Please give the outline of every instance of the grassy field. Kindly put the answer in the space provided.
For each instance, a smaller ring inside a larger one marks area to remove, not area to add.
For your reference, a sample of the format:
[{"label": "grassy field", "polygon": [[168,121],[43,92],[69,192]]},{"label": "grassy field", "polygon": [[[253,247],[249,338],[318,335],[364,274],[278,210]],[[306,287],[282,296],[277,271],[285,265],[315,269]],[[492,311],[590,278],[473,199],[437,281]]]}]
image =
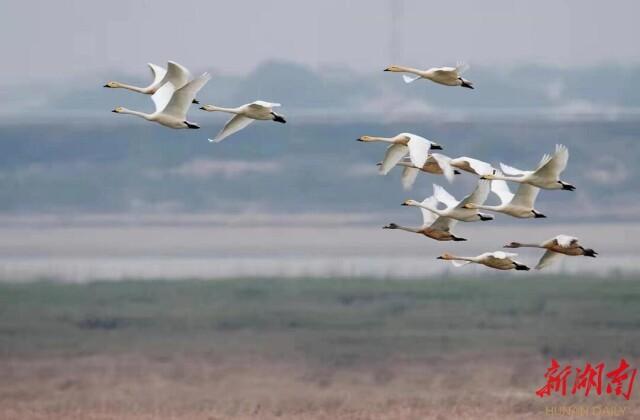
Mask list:
[{"label": "grassy field", "polygon": [[635,394],[630,401],[609,397],[539,399],[533,392],[544,383],[543,375],[552,357],[578,366],[603,360],[611,367],[623,356],[635,366],[640,366],[640,280],[633,278],[499,276],[485,279],[444,278],[408,281],[354,279],[231,280],[223,281],[138,281],[67,284],[40,283],[0,285],[0,419],[221,419],[232,418],[353,419],[546,418],[545,407],[573,404],[612,405],[626,409],[623,418],[637,418],[640,412]]}]

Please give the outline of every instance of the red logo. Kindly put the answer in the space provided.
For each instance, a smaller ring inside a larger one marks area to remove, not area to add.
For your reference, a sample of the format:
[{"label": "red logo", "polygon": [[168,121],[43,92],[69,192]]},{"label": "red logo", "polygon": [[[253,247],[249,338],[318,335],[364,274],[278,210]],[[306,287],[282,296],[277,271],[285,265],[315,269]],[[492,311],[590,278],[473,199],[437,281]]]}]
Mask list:
[{"label": "red logo", "polygon": [[[587,362],[583,368],[576,367],[574,370],[570,364],[563,367],[553,358],[545,374],[546,384],[535,392],[541,398],[555,394],[566,396],[568,390],[572,396],[584,392],[584,397],[594,393],[601,396],[604,388],[606,393],[624,397],[628,401],[631,395],[635,378],[637,373],[637,369],[632,369],[625,359],[621,359],[618,367],[605,373],[605,364],[601,362],[595,365]],[[573,375],[573,382],[569,381]]]}]

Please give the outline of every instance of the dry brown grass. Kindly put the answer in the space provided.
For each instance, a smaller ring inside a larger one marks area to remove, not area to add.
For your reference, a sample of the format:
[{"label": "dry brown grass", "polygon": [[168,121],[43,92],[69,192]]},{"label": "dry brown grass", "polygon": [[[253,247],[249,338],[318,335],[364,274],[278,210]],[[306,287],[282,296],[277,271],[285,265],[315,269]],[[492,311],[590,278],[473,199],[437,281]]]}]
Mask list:
[{"label": "dry brown grass", "polygon": [[136,420],[159,419],[201,420],[240,419],[389,419],[544,419],[546,407],[575,404],[626,407],[625,419],[639,418],[638,383],[630,401],[608,396],[541,399],[535,395],[551,357],[581,367],[586,361],[611,363],[624,356],[634,366],[640,366],[640,312],[640,284],[628,280],[617,282],[596,279],[540,278],[534,282],[500,278],[481,281],[375,282],[364,280],[329,280],[130,283],[82,285],[0,285],[0,420]]},{"label": "dry brown grass", "polygon": [[[492,357],[471,354],[416,362],[390,361],[377,365],[349,368],[311,365],[294,361],[288,362],[231,356],[222,359],[185,354],[164,358],[153,358],[139,354],[99,354],[85,357],[69,358],[54,357],[3,360],[0,364],[0,417],[4,420],[95,420],[118,419],[130,420],[163,419],[205,420],[222,419],[452,419],[486,419],[545,418],[545,406],[572,404],[617,404],[627,407],[626,419],[635,418],[640,411],[636,399],[629,402],[611,398],[563,399],[541,400],[533,394],[543,377],[540,368],[547,362],[539,357],[515,354]],[[525,378],[539,378],[536,384]]]}]

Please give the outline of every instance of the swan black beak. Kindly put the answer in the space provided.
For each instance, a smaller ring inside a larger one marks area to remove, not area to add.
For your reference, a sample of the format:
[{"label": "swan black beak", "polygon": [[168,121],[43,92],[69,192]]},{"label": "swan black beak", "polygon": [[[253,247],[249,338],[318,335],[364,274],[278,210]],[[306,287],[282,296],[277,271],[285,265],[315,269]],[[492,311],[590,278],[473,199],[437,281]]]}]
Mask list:
[{"label": "swan black beak", "polygon": [[106,84],[102,87],[106,88],[110,88],[111,87],[107,84]]},{"label": "swan black beak", "polygon": [[443,148],[442,146],[436,143],[432,143],[430,149],[435,150],[442,150]]},{"label": "swan black beak", "polygon": [[435,259],[445,259],[441,256],[439,256]]},{"label": "swan black beak", "polygon": [[205,110],[207,109],[203,106],[198,109],[203,110],[207,111]]},{"label": "swan black beak", "polygon": [[117,113],[119,112],[115,109],[114,109],[110,112]]},{"label": "swan black beak", "polygon": [[536,213],[534,216],[534,218],[546,218],[547,216],[543,214],[539,213]]},{"label": "swan black beak", "polygon": [[389,68],[386,68],[382,71],[390,71]]},{"label": "swan black beak", "polygon": [[278,115],[274,115],[273,121],[281,123],[286,123],[286,121],[282,116]]},{"label": "swan black beak", "polygon": [[192,102],[194,104],[200,104],[200,103],[197,99],[193,99]]}]

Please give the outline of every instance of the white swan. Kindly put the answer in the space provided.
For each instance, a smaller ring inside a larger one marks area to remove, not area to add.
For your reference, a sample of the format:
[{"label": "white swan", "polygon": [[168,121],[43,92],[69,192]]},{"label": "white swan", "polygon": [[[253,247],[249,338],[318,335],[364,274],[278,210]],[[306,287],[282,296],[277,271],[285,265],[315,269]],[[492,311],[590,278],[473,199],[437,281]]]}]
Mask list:
[{"label": "white swan", "polygon": [[500,163],[501,168],[505,175],[498,175],[492,174],[483,176],[484,179],[510,181],[529,184],[544,189],[559,189],[572,191],[576,189],[574,186],[559,179],[560,174],[564,171],[568,163],[569,153],[567,148],[563,145],[556,145],[555,153],[552,155],[545,154],[542,158],[536,169],[532,171],[523,171],[504,164]]},{"label": "white swan", "polygon": [[[185,67],[173,61],[169,61],[166,69],[152,63],[148,63],[148,65],[151,70],[153,76],[153,80],[151,84],[145,87],[139,87],[115,81],[109,81],[103,86],[106,88],[124,88],[135,92],[152,95],[161,87],[170,81],[176,89],[179,89],[193,79],[193,78],[189,70]],[[194,98],[192,102],[198,104],[199,102]]]},{"label": "white swan", "polygon": [[418,202],[414,200],[407,200],[401,205],[410,206],[417,206],[428,210],[440,216],[447,217],[466,222],[483,221],[487,221],[495,219],[492,215],[481,213],[476,210],[466,207],[469,203],[482,204],[486,201],[490,188],[490,181],[479,180],[476,189],[462,200],[458,201],[442,187],[433,183],[433,188],[434,192],[433,197],[439,202],[445,204],[446,209],[441,210],[429,202],[425,204],[425,202]]},{"label": "white swan", "polygon": [[[423,225],[419,228],[413,228],[401,226],[395,223],[391,223],[388,225],[383,227],[383,229],[398,229],[423,235],[439,241],[466,241],[466,239],[454,235],[451,231],[456,222],[456,220],[446,217],[437,216],[431,212],[423,208],[420,208],[423,218]],[[437,201],[434,196],[424,200],[422,204],[435,206],[437,205]]]},{"label": "white swan", "polygon": [[463,63],[458,63],[457,67],[446,67],[432,68],[425,70],[421,70],[409,67],[399,66],[396,65],[388,67],[383,71],[410,73],[415,76],[402,75],[405,83],[410,83],[421,78],[427,79],[439,84],[450,86],[460,86],[471,89],[474,89],[472,82],[461,77],[461,74],[469,67]]},{"label": "white swan", "polygon": [[[404,159],[398,162],[397,165],[404,167],[401,179],[402,186],[405,190],[409,190],[414,184],[419,172],[432,173],[430,174],[444,175],[449,182],[453,182],[454,176],[460,174],[459,170],[454,170],[449,163],[450,158],[444,155],[436,153],[430,153],[426,162],[421,169],[413,164],[410,160]],[[382,166],[382,161],[376,164]]]},{"label": "white swan", "polygon": [[451,159],[449,163],[453,167],[457,169],[471,173],[479,176],[493,174],[495,169],[492,165],[486,162],[473,158],[464,156],[452,159]]},{"label": "white swan", "polygon": [[424,138],[411,133],[402,133],[390,138],[386,137],[362,136],[356,140],[363,142],[382,142],[391,144],[387,149],[379,171],[381,175],[386,175],[390,170],[408,154],[412,164],[421,169],[427,161],[430,149],[443,149],[440,145]]},{"label": "white swan", "polygon": [[538,244],[528,244],[516,242],[512,242],[504,246],[506,248],[512,248],[529,247],[546,249],[546,251],[536,266],[535,269],[541,269],[549,265],[554,261],[563,255],[576,256],[585,256],[595,258],[598,253],[592,249],[586,248],[579,244],[578,238],[562,234]]},{"label": "white swan", "polygon": [[474,257],[455,256],[448,253],[446,253],[436,258],[439,259],[451,261],[453,265],[459,267],[471,263],[475,263],[487,266],[488,267],[501,270],[511,270],[511,269],[528,271],[530,268],[513,259],[519,255],[514,253],[507,253],[500,251],[496,251],[494,252],[487,252]]},{"label": "white swan", "polygon": [[518,218],[545,218],[546,216],[533,208],[535,200],[540,190],[539,188],[528,184],[520,184],[518,189],[515,194],[511,192],[506,182],[501,180],[494,180],[491,184],[491,191],[500,198],[501,204],[496,206],[470,203],[465,205],[466,208],[473,209],[480,209],[503,213]]},{"label": "white swan", "polygon": [[193,80],[188,83],[180,89],[176,89],[170,81],[159,89],[151,96],[157,110],[152,114],[131,110],[121,107],[116,108],[111,112],[135,115],[150,121],[156,122],[167,127],[178,129],[187,128],[194,129],[201,128],[196,124],[186,120],[187,111],[198,91],[209,81],[211,77],[207,72]]},{"label": "white swan", "polygon": [[225,112],[235,114],[225,125],[222,130],[218,133],[214,139],[209,139],[209,141],[218,143],[227,137],[243,129],[256,120],[270,120],[282,123],[286,123],[284,117],[274,112],[272,108],[282,106],[278,103],[271,103],[259,100],[241,106],[236,108],[224,108],[212,105],[204,105],[199,109],[211,112]]}]

